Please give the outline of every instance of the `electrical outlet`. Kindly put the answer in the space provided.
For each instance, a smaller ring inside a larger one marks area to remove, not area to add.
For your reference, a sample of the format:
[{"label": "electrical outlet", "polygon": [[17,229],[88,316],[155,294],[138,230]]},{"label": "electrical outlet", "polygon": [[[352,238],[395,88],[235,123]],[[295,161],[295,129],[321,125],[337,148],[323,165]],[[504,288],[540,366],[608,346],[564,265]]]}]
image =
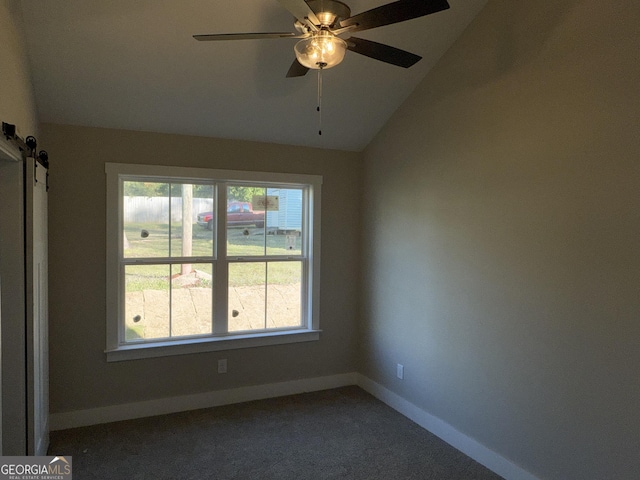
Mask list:
[{"label": "electrical outlet", "polygon": [[397,370],[396,375],[397,373],[397,378],[402,379],[403,379],[404,375],[404,368],[402,364],[397,364]]},{"label": "electrical outlet", "polygon": [[227,359],[219,359],[218,362],[218,373],[220,374],[227,373]]}]

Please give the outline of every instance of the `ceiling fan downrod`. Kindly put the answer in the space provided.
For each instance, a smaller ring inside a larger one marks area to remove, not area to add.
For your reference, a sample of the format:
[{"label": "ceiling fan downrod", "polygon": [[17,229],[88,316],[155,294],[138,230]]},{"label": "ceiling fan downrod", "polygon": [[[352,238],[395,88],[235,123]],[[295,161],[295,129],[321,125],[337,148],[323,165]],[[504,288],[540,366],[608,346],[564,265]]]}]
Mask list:
[{"label": "ceiling fan downrod", "polygon": [[319,127],[318,133],[321,137],[322,133],[322,71],[327,64],[319,63],[318,76],[318,80],[317,103],[317,107]]}]

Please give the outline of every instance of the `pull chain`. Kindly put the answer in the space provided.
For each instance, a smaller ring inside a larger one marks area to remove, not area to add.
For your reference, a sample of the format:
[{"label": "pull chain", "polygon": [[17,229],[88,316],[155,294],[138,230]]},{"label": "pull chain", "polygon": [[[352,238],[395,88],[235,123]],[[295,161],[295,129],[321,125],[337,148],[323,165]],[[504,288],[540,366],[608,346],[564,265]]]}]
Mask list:
[{"label": "pull chain", "polygon": [[318,82],[317,105],[317,110],[318,114],[319,128],[318,132],[321,137],[322,133],[322,72],[323,68],[322,64],[318,70]]}]

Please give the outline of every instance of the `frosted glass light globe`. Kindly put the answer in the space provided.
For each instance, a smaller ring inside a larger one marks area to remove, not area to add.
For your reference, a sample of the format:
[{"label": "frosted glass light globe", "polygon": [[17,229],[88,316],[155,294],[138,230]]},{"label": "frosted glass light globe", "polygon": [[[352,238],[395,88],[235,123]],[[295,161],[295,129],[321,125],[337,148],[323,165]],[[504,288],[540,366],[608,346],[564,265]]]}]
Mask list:
[{"label": "frosted glass light globe", "polygon": [[299,63],[308,68],[313,69],[322,69],[331,68],[341,63],[345,55],[347,49],[347,45],[345,41],[327,31],[322,31],[315,33],[310,37],[300,41],[295,45],[294,50]]}]

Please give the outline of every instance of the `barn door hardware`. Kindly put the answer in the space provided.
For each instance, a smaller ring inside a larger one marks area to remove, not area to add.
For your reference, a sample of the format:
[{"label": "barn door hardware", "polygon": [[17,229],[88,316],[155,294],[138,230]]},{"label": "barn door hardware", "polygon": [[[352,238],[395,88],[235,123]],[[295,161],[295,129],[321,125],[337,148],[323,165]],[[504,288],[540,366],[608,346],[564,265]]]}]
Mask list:
[{"label": "barn door hardware", "polygon": [[[27,157],[31,157],[33,154],[33,152],[27,143],[20,137],[16,133],[16,126],[8,123],[2,122],[2,132],[6,139],[8,141],[14,145]],[[36,139],[33,137],[28,137],[27,140],[30,138]]]},{"label": "barn door hardware", "polygon": [[[48,154],[46,151],[42,150],[38,153],[38,155],[36,159],[36,166],[37,168],[37,163],[39,163],[45,168],[46,172],[46,190],[48,193],[49,189],[49,167]],[[37,183],[37,179],[36,177],[36,181]]]},{"label": "barn door hardware", "polygon": [[33,136],[28,136],[25,141],[17,135],[15,125],[4,122],[2,122],[2,133],[6,139],[8,141],[17,147],[23,154],[25,158],[33,158],[34,162],[34,180],[37,184],[37,172],[38,164],[45,168],[46,174],[46,190],[49,191],[49,166],[48,153],[42,149],[38,154],[37,152],[37,139]]},{"label": "barn door hardware", "polygon": [[29,136],[26,140],[26,144],[29,148],[32,153],[31,157],[32,156],[34,160],[34,182],[38,184],[37,174],[38,164],[45,168],[46,182],[46,189],[48,192],[49,188],[48,180],[49,174],[49,167],[48,154],[45,150],[40,150],[36,155],[37,147],[37,141],[35,137]]}]

